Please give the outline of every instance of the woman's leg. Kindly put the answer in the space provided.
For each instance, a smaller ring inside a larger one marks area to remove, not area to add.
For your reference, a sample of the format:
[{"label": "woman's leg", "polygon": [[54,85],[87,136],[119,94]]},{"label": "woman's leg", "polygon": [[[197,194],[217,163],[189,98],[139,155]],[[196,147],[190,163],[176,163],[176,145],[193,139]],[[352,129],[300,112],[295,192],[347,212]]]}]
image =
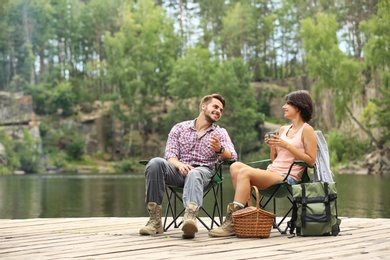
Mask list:
[{"label": "woman's leg", "polygon": [[249,167],[245,164],[240,162],[234,162],[230,167],[230,173],[234,189],[236,189],[237,177],[238,174],[240,170],[244,167]]},{"label": "woman's leg", "polygon": [[236,179],[235,194],[234,201],[243,204],[247,202],[251,195],[251,187],[254,186],[258,187],[260,190],[265,189],[283,180],[284,178],[278,174],[270,171],[259,169],[253,168],[249,166],[241,167],[236,175]]}]

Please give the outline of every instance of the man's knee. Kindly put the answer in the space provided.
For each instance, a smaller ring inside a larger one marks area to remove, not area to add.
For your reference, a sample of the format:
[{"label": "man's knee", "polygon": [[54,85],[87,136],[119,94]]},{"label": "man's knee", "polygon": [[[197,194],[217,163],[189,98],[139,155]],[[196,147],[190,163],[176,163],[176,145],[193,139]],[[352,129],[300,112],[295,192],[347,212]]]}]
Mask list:
[{"label": "man's knee", "polygon": [[156,158],[152,158],[151,161],[150,159],[147,165],[147,167],[159,165],[164,164],[166,160],[164,158],[158,157],[154,157]]},{"label": "man's knee", "polygon": [[211,175],[210,178],[205,176],[207,176],[207,174],[203,173],[200,170],[194,169],[190,171],[189,171],[187,176],[186,177],[186,181],[188,184],[191,183],[193,185],[205,186],[206,185],[210,182],[211,178]]},{"label": "man's knee", "polygon": [[158,157],[154,157],[156,158],[153,158],[147,163],[145,171],[145,175],[147,176],[153,174],[158,174],[160,170],[162,168],[166,161],[165,159]]}]

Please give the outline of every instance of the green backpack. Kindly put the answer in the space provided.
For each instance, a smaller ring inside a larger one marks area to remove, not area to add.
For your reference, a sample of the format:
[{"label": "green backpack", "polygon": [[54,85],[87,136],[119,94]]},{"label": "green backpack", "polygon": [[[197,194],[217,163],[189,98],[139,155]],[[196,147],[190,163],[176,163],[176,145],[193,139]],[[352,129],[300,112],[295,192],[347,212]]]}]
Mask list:
[{"label": "green backpack", "polygon": [[340,225],[341,221],[337,215],[337,190],[335,182],[312,182],[310,183],[304,183],[296,185],[292,185],[293,197],[293,210],[292,217],[288,224],[291,234],[294,234],[294,230],[296,229],[297,235],[306,236],[313,236],[332,235],[337,236],[340,231]]}]

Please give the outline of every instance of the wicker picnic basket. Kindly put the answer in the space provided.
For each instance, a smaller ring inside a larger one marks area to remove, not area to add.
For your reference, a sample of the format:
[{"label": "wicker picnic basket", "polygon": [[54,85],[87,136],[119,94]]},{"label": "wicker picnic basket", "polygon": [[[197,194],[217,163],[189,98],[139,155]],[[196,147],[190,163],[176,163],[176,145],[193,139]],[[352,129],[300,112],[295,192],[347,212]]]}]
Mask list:
[{"label": "wicker picnic basket", "polygon": [[268,238],[270,234],[273,225],[274,219],[276,215],[259,208],[259,192],[256,186],[253,186],[252,189],[254,189],[256,193],[256,207],[253,207],[251,198],[248,202],[249,206],[243,209],[237,211],[232,214],[236,236],[240,238]]}]

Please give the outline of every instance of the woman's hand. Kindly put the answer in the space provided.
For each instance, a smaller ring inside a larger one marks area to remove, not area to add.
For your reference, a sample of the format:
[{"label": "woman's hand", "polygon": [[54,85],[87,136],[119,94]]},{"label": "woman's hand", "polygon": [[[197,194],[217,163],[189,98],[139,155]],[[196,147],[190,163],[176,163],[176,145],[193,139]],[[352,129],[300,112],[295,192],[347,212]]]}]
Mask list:
[{"label": "woman's hand", "polygon": [[267,146],[272,147],[284,147],[286,146],[286,142],[282,139],[281,139],[279,135],[275,134],[268,134],[264,136],[264,140]]}]

